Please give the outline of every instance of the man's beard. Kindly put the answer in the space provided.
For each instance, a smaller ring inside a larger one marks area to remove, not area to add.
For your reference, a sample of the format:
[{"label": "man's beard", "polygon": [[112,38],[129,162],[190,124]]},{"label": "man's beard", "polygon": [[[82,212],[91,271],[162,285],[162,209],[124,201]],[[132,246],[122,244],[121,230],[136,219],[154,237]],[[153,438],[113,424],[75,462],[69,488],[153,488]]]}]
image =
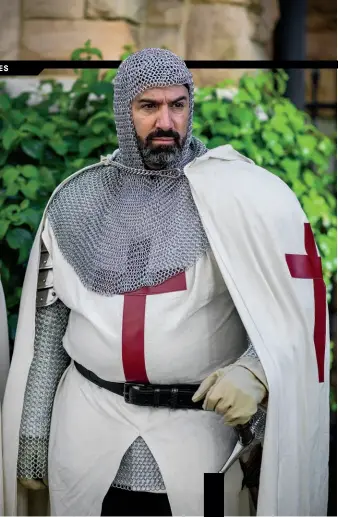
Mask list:
[{"label": "man's beard", "polygon": [[[186,137],[181,140],[180,135],[176,132],[171,130],[165,131],[160,129],[148,135],[144,142],[137,134],[138,145],[144,162],[147,167],[151,169],[164,169],[168,168],[174,164],[179,163],[182,155],[182,149],[185,143]],[[155,138],[161,138],[164,137],[175,139],[172,145],[158,145],[154,146],[152,140]]]}]

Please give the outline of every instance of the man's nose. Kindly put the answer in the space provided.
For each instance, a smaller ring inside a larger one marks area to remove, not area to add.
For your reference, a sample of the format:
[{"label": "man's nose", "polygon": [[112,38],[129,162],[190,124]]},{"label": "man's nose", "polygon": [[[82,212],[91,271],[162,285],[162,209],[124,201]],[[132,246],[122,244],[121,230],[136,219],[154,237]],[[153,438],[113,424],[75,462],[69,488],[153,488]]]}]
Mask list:
[{"label": "man's nose", "polygon": [[167,105],[163,105],[159,110],[157,119],[156,123],[156,127],[165,130],[169,130],[173,128],[173,125],[172,120],[170,115],[170,111]]}]

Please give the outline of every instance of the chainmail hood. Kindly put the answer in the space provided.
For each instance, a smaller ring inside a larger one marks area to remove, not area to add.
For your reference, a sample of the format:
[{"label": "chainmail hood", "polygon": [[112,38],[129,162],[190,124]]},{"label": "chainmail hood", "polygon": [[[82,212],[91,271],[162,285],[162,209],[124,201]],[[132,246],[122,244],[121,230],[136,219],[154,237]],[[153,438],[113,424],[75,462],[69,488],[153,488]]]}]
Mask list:
[{"label": "chainmail hood", "polygon": [[[204,144],[192,136],[192,129],[194,98],[194,87],[192,75],[181,58],[168,50],[153,48],[147,48],[133,54],[121,63],[114,81],[114,111],[119,147],[119,151],[115,158],[120,164],[133,169],[143,170],[144,174],[155,174],[175,176],[191,161],[197,156],[203,155],[206,151]],[[180,157],[177,162],[171,165],[170,170],[163,171],[145,171],[141,154],[138,148],[137,138],[132,116],[132,102],[135,97],[149,88],[167,87],[175,85],[185,85],[189,92],[189,118],[186,139]]]},{"label": "chainmail hood", "polygon": [[[184,62],[174,54],[166,50],[156,49],[146,49],[134,54],[121,64],[115,82],[114,109],[120,150],[68,181],[54,196],[48,208],[48,218],[62,253],[88,290],[107,296],[133,291],[146,286],[156,286],[192,266],[210,246],[192,196],[188,180],[183,171],[184,166],[207,151],[203,143],[192,137],[193,93],[192,77]],[[170,169],[150,170],[144,166],[133,123],[131,102],[135,96],[148,88],[173,85],[186,84],[189,90],[190,110],[187,137],[178,161]]]}]

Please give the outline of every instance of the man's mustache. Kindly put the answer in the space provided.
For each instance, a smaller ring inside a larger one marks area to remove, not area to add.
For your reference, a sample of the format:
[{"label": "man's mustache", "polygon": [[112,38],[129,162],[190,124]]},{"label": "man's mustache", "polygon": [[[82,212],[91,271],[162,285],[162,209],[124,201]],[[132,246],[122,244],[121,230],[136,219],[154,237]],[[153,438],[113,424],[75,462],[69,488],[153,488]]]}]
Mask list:
[{"label": "man's mustache", "polygon": [[153,139],[158,138],[173,138],[176,144],[180,143],[180,134],[172,130],[167,130],[167,131],[160,129],[158,129],[158,130],[151,133],[147,136],[146,140],[146,144],[149,145],[152,141]]}]

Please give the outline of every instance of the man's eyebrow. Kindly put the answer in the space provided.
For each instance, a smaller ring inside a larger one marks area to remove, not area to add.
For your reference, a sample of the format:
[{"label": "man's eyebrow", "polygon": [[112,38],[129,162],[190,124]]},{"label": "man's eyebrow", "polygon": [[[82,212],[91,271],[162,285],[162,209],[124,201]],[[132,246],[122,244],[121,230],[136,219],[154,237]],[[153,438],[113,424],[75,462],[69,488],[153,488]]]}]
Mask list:
[{"label": "man's eyebrow", "polygon": [[[156,104],[160,104],[161,103],[153,99],[147,98],[142,98],[137,101],[139,104],[144,103]],[[174,104],[182,100],[187,100],[187,96],[185,95],[183,95],[171,101],[170,104]]]}]

